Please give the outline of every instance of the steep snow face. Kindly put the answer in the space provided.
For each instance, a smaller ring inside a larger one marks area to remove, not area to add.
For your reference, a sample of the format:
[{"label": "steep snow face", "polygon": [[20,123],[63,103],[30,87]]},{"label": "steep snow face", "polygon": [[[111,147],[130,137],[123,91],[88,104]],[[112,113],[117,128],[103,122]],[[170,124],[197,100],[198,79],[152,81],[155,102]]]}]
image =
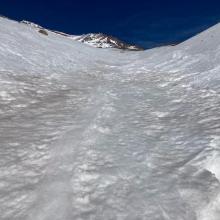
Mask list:
[{"label": "steep snow face", "polygon": [[122,52],[111,49],[101,50],[80,43],[60,34],[47,30],[48,35],[40,34],[34,25],[26,25],[0,17],[0,170],[0,220],[28,220],[115,219],[132,220],[136,219],[165,220],[220,220],[220,158],[219,154],[220,140],[220,129],[219,125],[220,115],[219,52],[220,26],[218,25],[188,41],[174,47],[167,47],[141,52]]},{"label": "steep snow face", "polygon": [[100,34],[87,34],[80,36],[72,36],[72,38],[80,42],[81,42],[85,43],[94,47],[103,48],[114,48],[128,50],[134,50],[138,51],[139,50],[143,50],[142,48],[134,45],[130,45],[125,43],[114,37],[99,33]]}]

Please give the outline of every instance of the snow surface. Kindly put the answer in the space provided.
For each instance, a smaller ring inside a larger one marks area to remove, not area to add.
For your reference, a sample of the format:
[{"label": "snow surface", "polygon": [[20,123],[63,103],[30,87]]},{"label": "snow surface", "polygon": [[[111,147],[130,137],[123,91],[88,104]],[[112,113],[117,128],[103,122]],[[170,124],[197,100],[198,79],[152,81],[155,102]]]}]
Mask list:
[{"label": "snow surface", "polygon": [[220,123],[220,25],[215,26],[207,31],[175,47],[163,47],[142,52],[122,52],[112,49],[102,50],[90,47],[52,32],[47,36],[40,33],[33,27],[0,17],[0,170],[0,220],[115,220],[220,220],[220,214]]}]

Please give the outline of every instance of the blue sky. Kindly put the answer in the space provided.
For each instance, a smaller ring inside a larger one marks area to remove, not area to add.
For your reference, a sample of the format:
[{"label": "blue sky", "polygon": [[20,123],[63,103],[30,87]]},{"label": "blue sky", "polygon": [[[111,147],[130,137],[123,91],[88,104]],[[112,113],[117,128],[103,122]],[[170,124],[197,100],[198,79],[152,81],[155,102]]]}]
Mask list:
[{"label": "blue sky", "polygon": [[103,0],[78,1],[72,0],[0,0],[0,14],[7,16],[13,19],[20,20],[24,19],[32,21],[45,27],[73,34],[80,34],[92,32],[101,32],[112,35],[131,43],[139,44],[147,48],[167,44],[179,42],[184,40],[204,30],[220,21],[220,1],[215,1],[171,0],[144,0],[146,1],[136,0],[129,1]]}]

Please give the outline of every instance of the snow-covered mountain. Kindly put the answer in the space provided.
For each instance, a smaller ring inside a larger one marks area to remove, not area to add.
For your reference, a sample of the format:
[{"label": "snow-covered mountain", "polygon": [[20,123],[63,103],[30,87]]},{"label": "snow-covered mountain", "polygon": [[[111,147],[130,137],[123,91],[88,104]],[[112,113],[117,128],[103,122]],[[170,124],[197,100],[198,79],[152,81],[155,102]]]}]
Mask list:
[{"label": "snow-covered mountain", "polygon": [[101,33],[95,34],[91,33],[93,34],[87,34],[79,36],[74,36],[73,39],[87,44],[95,47],[102,48],[114,48],[126,50],[134,50],[138,51],[139,50],[143,50],[142,48],[135,45],[131,45],[124,42],[114,37],[106,35]]},{"label": "snow-covered mountain", "polygon": [[[114,37],[106,35],[101,33],[95,34],[93,33],[81,35],[77,36],[78,35],[71,35],[64,33],[56,31],[52,31],[58,34],[60,34],[74,40],[87,44],[94,47],[101,48],[113,48],[126,50],[137,51],[143,50],[144,49],[140,47],[135,45],[131,45],[124,42]],[[26,22],[25,20],[20,22],[28,25],[34,28],[38,29],[42,31],[43,30],[47,32],[49,30],[47,30],[40,26],[34,23],[27,21]]]},{"label": "snow-covered mountain", "polygon": [[137,219],[144,220],[219,220],[220,216],[220,125],[220,23],[215,26],[193,38],[176,46],[156,48],[148,51],[122,52],[108,48],[103,50],[86,45],[74,40],[62,33],[57,33],[32,25],[28,25],[0,17],[0,220],[64,220],[81,219],[108,220],[112,219],[131,220]]}]

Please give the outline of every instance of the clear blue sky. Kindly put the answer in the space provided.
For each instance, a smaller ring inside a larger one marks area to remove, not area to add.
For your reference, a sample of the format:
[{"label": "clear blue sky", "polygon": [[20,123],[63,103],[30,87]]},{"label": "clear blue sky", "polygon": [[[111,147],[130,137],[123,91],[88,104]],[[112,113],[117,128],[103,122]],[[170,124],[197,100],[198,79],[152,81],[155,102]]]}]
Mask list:
[{"label": "clear blue sky", "polygon": [[48,28],[57,30],[73,34],[79,34],[93,32],[101,32],[115,36],[131,43],[136,43],[146,47],[151,47],[163,44],[167,44],[182,41],[207,28],[220,21],[220,1],[214,1],[208,0],[204,1],[184,0],[147,0],[143,1],[137,0],[118,1],[114,0],[86,0],[82,1],[78,0],[0,0],[0,14],[4,15],[17,20],[29,20]]}]

